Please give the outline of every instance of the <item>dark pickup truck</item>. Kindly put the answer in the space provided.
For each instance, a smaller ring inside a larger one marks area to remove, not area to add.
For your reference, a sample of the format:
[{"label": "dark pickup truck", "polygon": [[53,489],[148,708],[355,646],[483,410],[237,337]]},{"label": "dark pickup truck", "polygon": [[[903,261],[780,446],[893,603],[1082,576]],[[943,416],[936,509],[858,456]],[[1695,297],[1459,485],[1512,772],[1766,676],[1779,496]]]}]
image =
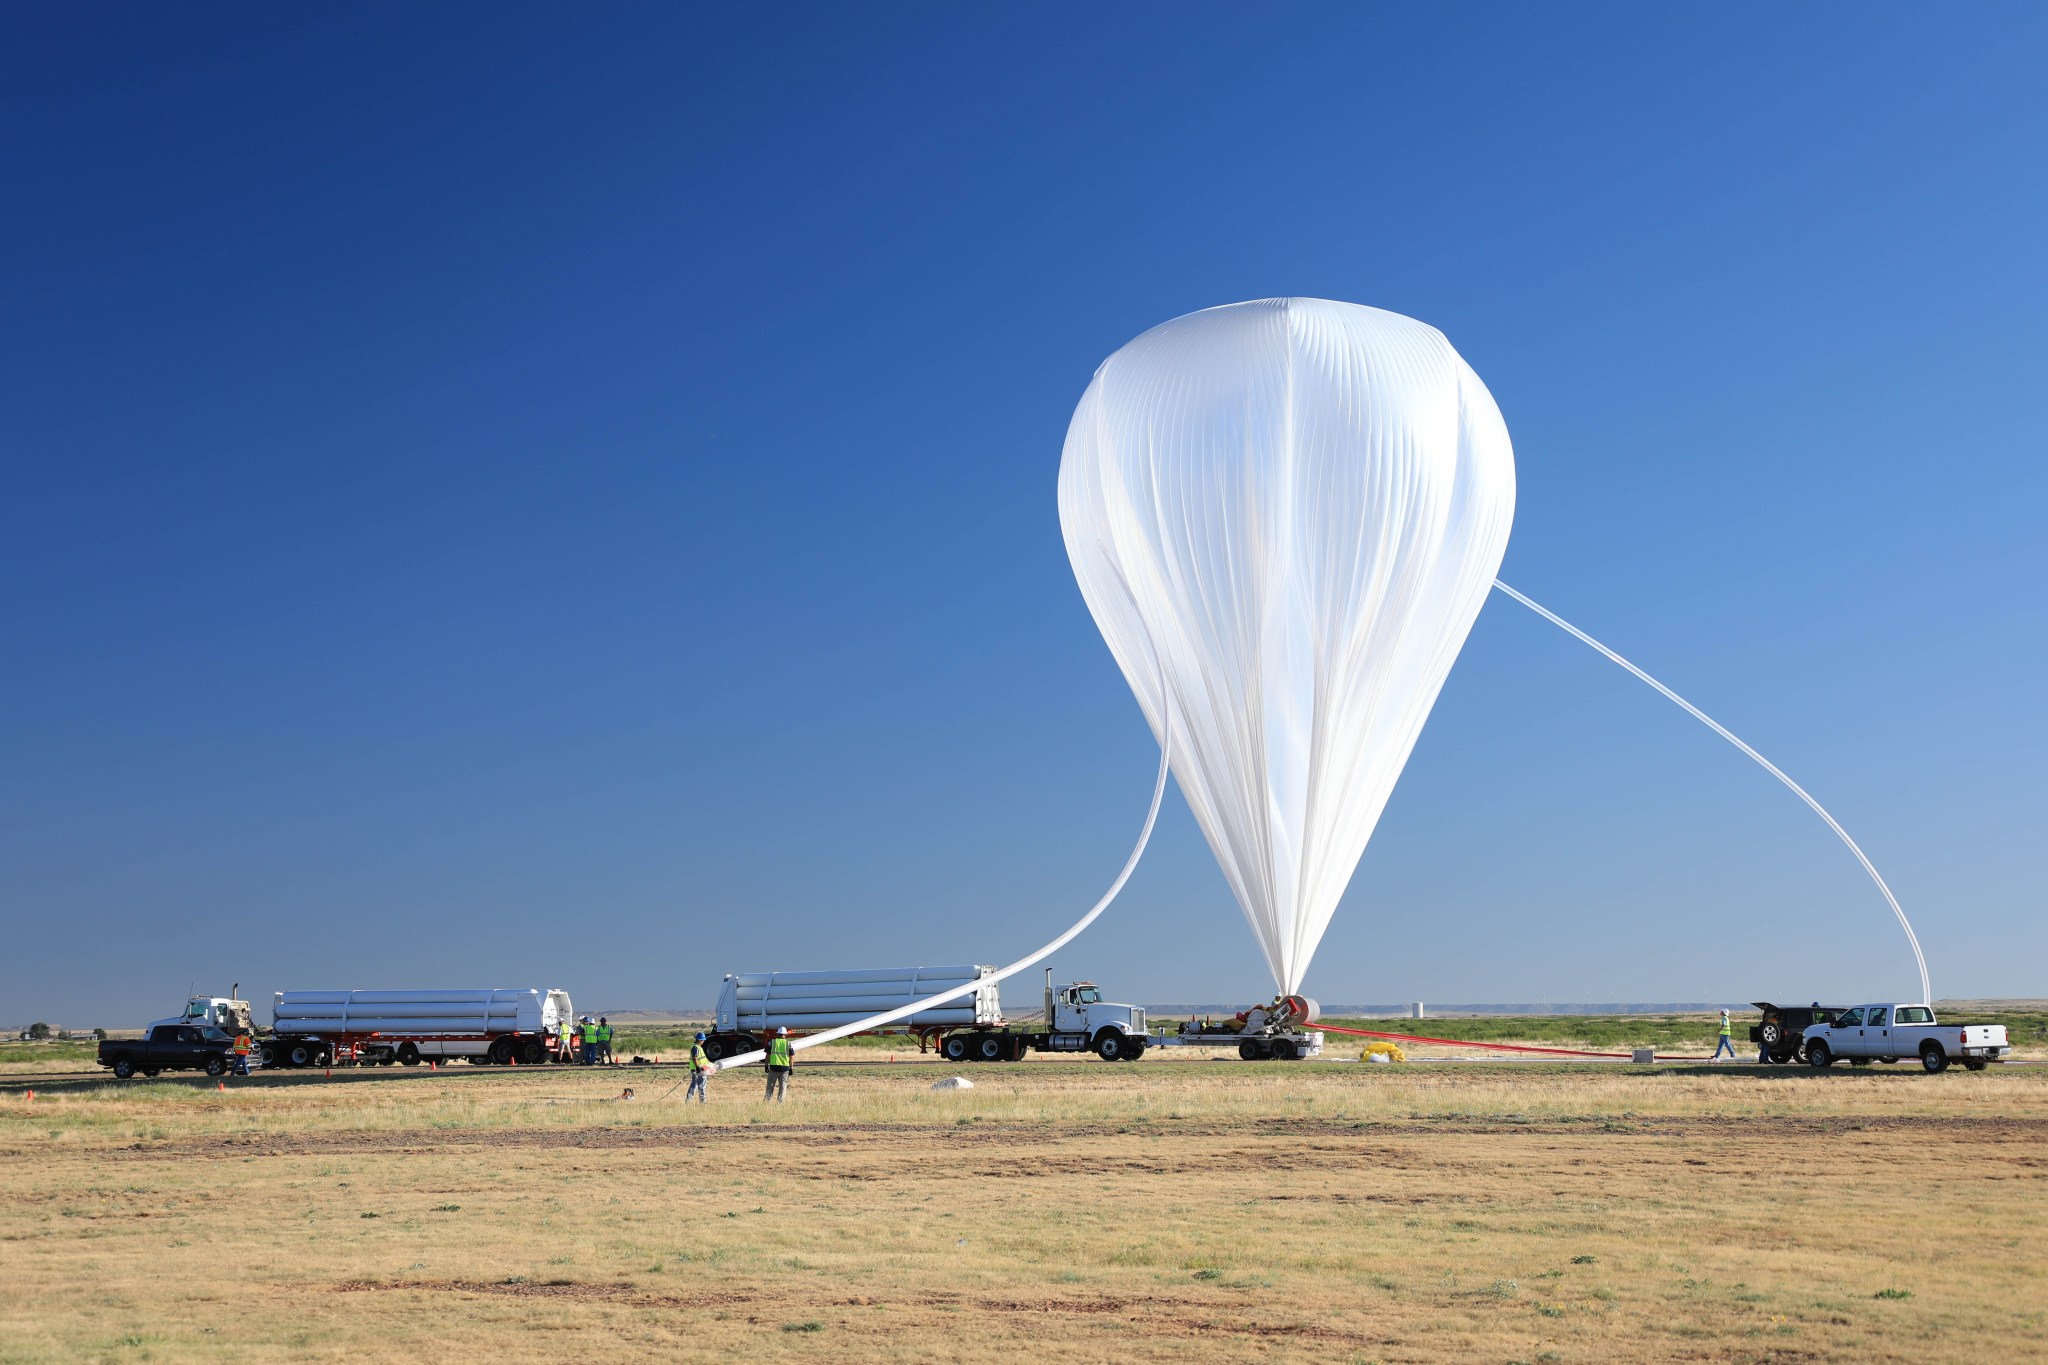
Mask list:
[{"label": "dark pickup truck", "polygon": [[137,1073],[152,1077],[165,1070],[202,1069],[209,1075],[224,1075],[233,1065],[233,1039],[219,1028],[192,1024],[160,1024],[152,1027],[145,1039],[129,1041],[106,1040],[99,1043],[97,1060],[101,1066],[110,1067],[116,1077],[125,1079]]}]

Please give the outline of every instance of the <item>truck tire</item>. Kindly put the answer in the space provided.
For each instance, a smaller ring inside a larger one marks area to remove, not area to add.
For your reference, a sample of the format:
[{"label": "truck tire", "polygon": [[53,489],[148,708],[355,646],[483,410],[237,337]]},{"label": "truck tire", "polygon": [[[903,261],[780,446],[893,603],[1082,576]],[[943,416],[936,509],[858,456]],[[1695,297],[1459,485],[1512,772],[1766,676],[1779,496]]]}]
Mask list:
[{"label": "truck tire", "polygon": [[547,1055],[545,1045],[541,1039],[529,1037],[519,1043],[516,1050],[519,1062],[523,1065],[539,1065],[545,1062]]},{"label": "truck tire", "polygon": [[1963,1064],[1967,1070],[1974,1072],[1979,1072],[1985,1070],[1989,1063],[1984,1060],[1973,1060],[1965,1059]]},{"label": "truck tire", "polygon": [[397,1050],[396,1058],[398,1062],[408,1067],[416,1067],[422,1059],[416,1045],[410,1042],[401,1044]]},{"label": "truck tire", "polygon": [[707,1037],[703,1045],[705,1055],[714,1062],[721,1061],[728,1054],[725,1042],[720,1038],[714,1035]]},{"label": "truck tire", "polygon": [[114,1062],[112,1070],[116,1078],[127,1079],[133,1075],[134,1067],[128,1059],[122,1058]]},{"label": "truck tire", "polygon": [[1271,1051],[1272,1057],[1277,1060],[1290,1061],[1298,1060],[1299,1056],[1296,1046],[1291,1040],[1277,1040],[1272,1044]]},{"label": "truck tire", "polygon": [[1929,1040],[1921,1046],[1920,1059],[1925,1071],[1931,1074],[1937,1074],[1946,1070],[1950,1060],[1939,1043]]},{"label": "truck tire", "polygon": [[1779,1021],[1775,1019],[1766,1019],[1757,1031],[1757,1040],[1774,1051],[1783,1039],[1783,1032]]},{"label": "truck tire", "polygon": [[317,1055],[315,1049],[303,1042],[297,1042],[290,1045],[285,1054],[286,1065],[293,1068],[302,1068],[314,1064]]},{"label": "truck tire", "polygon": [[512,1060],[512,1047],[511,1040],[502,1037],[493,1041],[488,1048],[487,1055],[491,1065],[507,1065]]},{"label": "truck tire", "polygon": [[1815,1040],[1808,1043],[1806,1047],[1807,1061],[1813,1068],[1824,1069],[1830,1067],[1835,1059],[1826,1042]]},{"label": "truck tire", "polygon": [[161,1071],[157,1068],[152,1067],[142,1068],[141,1074],[146,1078],[155,1078]]},{"label": "truck tire", "polygon": [[216,1057],[207,1059],[204,1069],[208,1076],[218,1077],[224,1075],[227,1069],[227,1065],[223,1059]]},{"label": "truck tire", "polygon": [[1106,1061],[1115,1061],[1122,1060],[1127,1050],[1127,1043],[1122,1035],[1110,1029],[1105,1029],[1095,1040],[1094,1050],[1099,1057]]},{"label": "truck tire", "polygon": [[1135,1062],[1141,1059],[1148,1047],[1148,1041],[1145,1037],[1133,1036],[1127,1039],[1126,1060]]},{"label": "truck tire", "polygon": [[269,1043],[264,1043],[257,1050],[264,1068],[274,1068],[280,1065],[280,1058],[277,1048]]},{"label": "truck tire", "polygon": [[1268,1054],[1264,1045],[1254,1040],[1247,1039],[1240,1042],[1239,1055],[1242,1060],[1249,1061],[1264,1060]]},{"label": "truck tire", "polygon": [[1004,1039],[994,1034],[982,1034],[974,1039],[976,1061],[995,1062],[1005,1060],[1006,1045]]},{"label": "truck tire", "polygon": [[954,1034],[943,1038],[940,1047],[941,1053],[949,1061],[962,1062],[974,1059],[968,1037],[963,1034]]}]

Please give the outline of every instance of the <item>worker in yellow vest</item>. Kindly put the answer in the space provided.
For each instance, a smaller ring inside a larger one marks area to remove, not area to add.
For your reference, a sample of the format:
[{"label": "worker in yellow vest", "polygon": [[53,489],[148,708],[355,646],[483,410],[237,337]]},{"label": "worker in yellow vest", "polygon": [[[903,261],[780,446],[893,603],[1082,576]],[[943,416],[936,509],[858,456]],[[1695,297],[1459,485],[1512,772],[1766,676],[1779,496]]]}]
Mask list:
[{"label": "worker in yellow vest", "polygon": [[1718,1039],[1717,1046],[1710,1060],[1717,1060],[1725,1053],[1731,1061],[1736,1060],[1732,1042],[1732,1024],[1729,1010],[1720,1010]]},{"label": "worker in yellow vest", "polygon": [[606,1017],[600,1016],[597,1027],[598,1060],[604,1064],[612,1064],[614,1060],[612,1053],[612,1040],[613,1032]]},{"label": "worker in yellow vest", "polygon": [[580,1062],[586,1066],[594,1063],[595,1055],[595,1023],[586,1015],[579,1025]]},{"label": "worker in yellow vest", "polygon": [[793,1055],[786,1026],[780,1026],[767,1047],[766,1068],[767,1081],[764,1102],[771,1099],[779,1103],[785,1101],[788,1081],[793,1065]]},{"label": "worker in yellow vest", "polygon": [[716,1068],[716,1063],[712,1061],[705,1046],[707,1036],[702,1032],[697,1032],[691,1048],[689,1058],[690,1075],[685,1097],[686,1104],[693,1095],[702,1103],[708,1102],[708,1077]]}]

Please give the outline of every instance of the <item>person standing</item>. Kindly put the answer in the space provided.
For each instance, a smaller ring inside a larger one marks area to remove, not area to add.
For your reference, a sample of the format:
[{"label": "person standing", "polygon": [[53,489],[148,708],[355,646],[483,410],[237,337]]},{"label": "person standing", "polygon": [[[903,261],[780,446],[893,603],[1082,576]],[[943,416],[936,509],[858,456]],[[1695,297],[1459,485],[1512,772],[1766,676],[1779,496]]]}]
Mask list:
[{"label": "person standing", "polygon": [[708,1103],[708,1077],[716,1068],[705,1047],[706,1035],[702,1032],[697,1032],[690,1051],[689,1062],[691,1073],[685,1096],[685,1104],[694,1095],[700,1103]]},{"label": "person standing", "polygon": [[766,1090],[763,1101],[785,1102],[788,1081],[793,1065],[793,1055],[786,1026],[779,1026],[767,1049],[766,1068]]},{"label": "person standing", "polygon": [[1725,1053],[1731,1061],[1735,1059],[1735,1053],[1732,1044],[1732,1026],[1729,1010],[1721,1009],[1719,1019],[1719,1034],[1717,1046],[1710,1060],[1718,1060]]},{"label": "person standing", "polygon": [[612,1046],[613,1031],[606,1017],[600,1016],[597,1027],[599,1059],[602,1064],[613,1065]]},{"label": "person standing", "polygon": [[579,1034],[581,1057],[581,1063],[586,1066],[594,1064],[596,1052],[596,1027],[594,1021],[586,1015],[579,1026]]}]

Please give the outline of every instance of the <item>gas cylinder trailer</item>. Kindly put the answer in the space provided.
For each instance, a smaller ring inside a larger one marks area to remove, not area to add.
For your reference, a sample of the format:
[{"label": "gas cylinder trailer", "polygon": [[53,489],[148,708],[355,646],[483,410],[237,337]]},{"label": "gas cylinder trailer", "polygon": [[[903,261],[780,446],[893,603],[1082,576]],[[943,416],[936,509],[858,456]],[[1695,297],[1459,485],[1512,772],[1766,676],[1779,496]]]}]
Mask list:
[{"label": "gas cylinder trailer", "polygon": [[942,966],[793,972],[753,972],[726,975],[705,1048],[713,1061],[755,1050],[780,1026],[799,1036],[848,1024],[969,983],[978,983],[970,994],[918,1012],[873,1034],[903,1033],[929,1040],[952,1029],[997,1028],[1003,1023],[994,967],[983,965]]},{"label": "gas cylinder trailer", "polygon": [[387,991],[345,990],[275,992],[271,1033],[260,1041],[265,1066],[297,1067],[345,1064],[416,1066],[423,1060],[465,1058],[473,1064],[539,1065],[564,1055],[565,1041],[576,1020],[567,991],[545,988],[470,988]]}]

